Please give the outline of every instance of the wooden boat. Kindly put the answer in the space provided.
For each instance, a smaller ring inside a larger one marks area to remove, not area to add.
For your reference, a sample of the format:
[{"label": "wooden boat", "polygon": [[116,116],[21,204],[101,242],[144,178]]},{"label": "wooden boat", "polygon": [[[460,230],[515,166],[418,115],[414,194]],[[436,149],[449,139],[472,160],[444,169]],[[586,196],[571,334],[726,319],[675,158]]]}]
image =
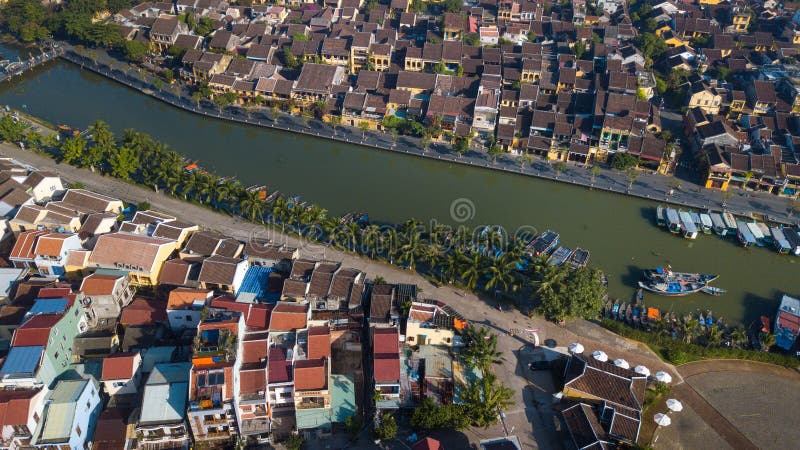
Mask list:
[{"label": "wooden boat", "polygon": [[746,222],[745,224],[755,240],[757,245],[762,246],[764,245],[764,236],[762,231],[756,223],[752,222]]},{"label": "wooden boat", "polygon": [[700,283],[651,283],[647,283],[640,281],[639,283],[639,287],[653,293],[664,296],[683,296],[692,294],[700,291],[706,284]]},{"label": "wooden boat", "polygon": [[590,255],[589,251],[581,248],[577,247],[568,258],[567,263],[571,268],[575,269],[586,266],[588,263]]},{"label": "wooden boat", "polygon": [[773,244],[773,239],[769,227],[765,224],[757,221],[756,225],[759,229],[763,235],[762,240],[762,244],[765,246]]},{"label": "wooden boat", "polygon": [[701,231],[705,234],[711,234],[713,227],[713,222],[709,214],[704,213],[700,213],[699,216],[701,223]]},{"label": "wooden boat", "polygon": [[669,208],[666,212],[667,227],[669,231],[676,234],[681,232],[682,227],[680,217],[677,211],[673,209]]},{"label": "wooden boat", "polygon": [[660,205],[656,207],[656,221],[658,226],[666,226],[666,221],[665,212],[664,208]]},{"label": "wooden boat", "polygon": [[552,254],[548,259],[546,263],[557,266],[563,265],[571,255],[573,251],[568,248],[563,246],[559,246]]},{"label": "wooden boat", "polygon": [[710,213],[709,215],[712,221],[712,228],[715,233],[720,236],[726,236],[728,233],[728,227],[725,222],[721,214],[715,213]]},{"label": "wooden boat", "polygon": [[724,289],[717,287],[706,285],[701,290],[703,293],[714,296],[720,296],[728,292]]},{"label": "wooden boat", "polygon": [[785,235],[781,229],[776,227],[770,228],[770,230],[773,241],[773,245],[780,254],[787,254],[791,251],[792,247],[786,238]]},{"label": "wooden boat", "polygon": [[723,219],[728,228],[729,232],[736,232],[738,227],[737,226],[737,221],[733,215],[730,213],[726,212],[722,214]]},{"label": "wooden boat", "polygon": [[800,236],[794,228],[785,227],[781,229],[781,230],[786,240],[790,246],[790,253],[796,255],[800,255]]},{"label": "wooden boat", "polygon": [[551,230],[546,230],[546,231],[532,240],[528,245],[528,249],[533,256],[538,256],[547,255],[555,249],[559,241],[559,234]]},{"label": "wooden boat", "polygon": [[754,236],[745,222],[741,221],[737,221],[737,237],[741,244],[745,247],[749,247],[756,244],[757,242]]},{"label": "wooden boat", "polygon": [[696,239],[698,233],[697,228],[692,218],[690,213],[684,211],[680,211],[679,214],[682,230],[681,232],[683,236],[688,239]]},{"label": "wooden boat", "polygon": [[676,272],[672,271],[671,265],[665,268],[659,267],[655,269],[645,269],[643,273],[645,280],[657,282],[676,282],[680,283],[684,282],[707,283],[719,278],[717,274],[704,274],[696,273]]}]

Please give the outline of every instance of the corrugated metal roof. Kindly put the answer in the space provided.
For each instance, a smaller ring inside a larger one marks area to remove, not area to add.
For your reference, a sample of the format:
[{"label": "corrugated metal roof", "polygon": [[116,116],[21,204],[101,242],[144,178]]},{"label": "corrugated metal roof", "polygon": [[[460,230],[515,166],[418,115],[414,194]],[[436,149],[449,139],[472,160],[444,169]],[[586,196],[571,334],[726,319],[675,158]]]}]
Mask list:
[{"label": "corrugated metal roof", "polygon": [[179,383],[152,385],[147,385],[145,388],[140,419],[140,423],[144,424],[173,422],[183,420],[186,409],[186,402],[188,395],[188,383],[184,382]]},{"label": "corrugated metal roof", "polygon": [[331,374],[331,394],[332,414],[331,421],[343,424],[348,417],[356,413],[355,402],[355,386],[352,375]]},{"label": "corrugated metal roof", "polygon": [[20,347],[12,347],[7,356],[0,372],[3,375],[21,375],[28,374],[33,375],[37,368],[44,350],[44,346],[22,346]]},{"label": "corrugated metal roof", "polygon": [[241,286],[239,289],[239,293],[253,293],[257,299],[262,299],[266,297],[266,289],[269,276],[273,271],[273,269],[269,267],[259,266],[251,266],[247,271]]},{"label": "corrugated metal roof", "polygon": [[31,308],[28,313],[32,315],[39,313],[61,313],[65,311],[69,302],[68,298],[58,298],[54,299],[37,299]]},{"label": "corrugated metal roof", "polygon": [[38,442],[57,442],[68,441],[71,435],[71,430],[73,425],[77,402],[89,382],[88,380],[65,380],[58,383],[48,399],[51,401],[45,415],[45,422]]},{"label": "corrugated metal roof", "polygon": [[329,428],[331,425],[332,408],[311,408],[309,409],[298,409],[295,411],[296,427],[300,429]]}]

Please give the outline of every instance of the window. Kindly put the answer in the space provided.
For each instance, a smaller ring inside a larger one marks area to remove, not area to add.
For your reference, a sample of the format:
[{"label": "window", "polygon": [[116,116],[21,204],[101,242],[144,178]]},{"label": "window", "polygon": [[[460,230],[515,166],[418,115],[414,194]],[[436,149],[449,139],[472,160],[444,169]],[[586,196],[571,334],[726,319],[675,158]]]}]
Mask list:
[{"label": "window", "polygon": [[186,315],[185,320],[190,322],[191,320],[192,322],[192,316],[190,315]]},{"label": "window", "polygon": [[115,382],[111,385],[116,388],[117,388],[125,386],[126,383],[121,381],[117,381],[119,382]]},{"label": "window", "polygon": [[56,352],[54,355],[54,359],[58,359],[59,357],[59,352]]},{"label": "window", "polygon": [[80,437],[82,435],[82,431],[79,425],[77,426],[76,427],[76,434]]}]

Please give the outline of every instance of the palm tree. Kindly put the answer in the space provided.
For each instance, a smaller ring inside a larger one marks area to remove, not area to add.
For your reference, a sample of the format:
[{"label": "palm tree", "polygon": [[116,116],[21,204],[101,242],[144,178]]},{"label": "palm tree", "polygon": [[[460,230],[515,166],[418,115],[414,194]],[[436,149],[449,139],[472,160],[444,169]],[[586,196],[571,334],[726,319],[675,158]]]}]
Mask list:
[{"label": "palm tree", "polygon": [[679,330],[681,338],[684,343],[691,343],[694,339],[696,331],[700,323],[695,319],[691,317],[687,317],[682,321],[680,323]]},{"label": "palm tree", "polygon": [[369,225],[361,232],[361,253],[369,256],[370,258],[375,259],[379,252],[379,246],[382,236],[380,228],[376,225]]},{"label": "palm tree", "polygon": [[278,118],[280,110],[277,104],[278,103],[273,103],[270,108],[270,113],[272,121],[275,122],[279,119]]},{"label": "palm tree", "polygon": [[628,188],[626,189],[630,190],[635,181],[637,180],[640,174],[635,168],[629,168],[626,173],[626,178],[628,182]]},{"label": "palm tree", "polygon": [[424,153],[426,153],[431,142],[431,137],[426,131],[420,139],[420,144]]},{"label": "palm tree", "polygon": [[485,285],[485,290],[490,293],[500,289],[504,292],[508,292],[510,286],[512,291],[516,291],[517,287],[515,283],[516,277],[517,262],[510,257],[508,253],[504,253],[499,258],[494,258],[490,264],[486,269],[487,281]]},{"label": "palm tree", "polygon": [[739,326],[730,332],[730,338],[731,344],[738,347],[743,344],[747,340],[747,336],[745,331],[743,327]]},{"label": "palm tree", "polygon": [[480,280],[484,265],[484,256],[478,252],[474,252],[471,258],[465,256],[463,260],[464,268],[460,275],[461,279],[465,282],[467,289],[474,290],[477,286]]},{"label": "palm tree", "polygon": [[484,373],[490,373],[492,364],[501,364],[502,353],[498,351],[497,342],[497,334],[490,332],[488,328],[481,326],[479,329],[470,323],[465,329],[463,335],[463,341],[466,346],[461,352],[461,356],[467,364],[471,367],[480,369]]},{"label": "palm tree", "polygon": [[561,290],[565,280],[569,274],[568,266],[562,266],[548,265],[545,269],[541,271],[538,280],[534,281],[534,286],[536,289],[536,296],[541,297],[553,294]]},{"label": "palm tree", "polygon": [[463,264],[464,255],[460,248],[457,248],[447,254],[442,267],[440,280],[443,282],[452,283],[456,276],[461,273],[461,268]]},{"label": "palm tree", "polygon": [[720,328],[716,326],[710,326],[706,331],[703,337],[705,341],[707,347],[715,347],[720,345],[722,341],[722,334]]},{"label": "palm tree", "polygon": [[244,196],[241,199],[239,203],[240,210],[243,215],[250,218],[251,223],[255,222],[256,217],[261,217],[263,213],[264,202],[261,200],[259,191],[246,191]]},{"label": "palm tree", "polygon": [[411,228],[403,235],[403,242],[399,249],[399,261],[406,263],[411,270],[415,270],[416,266],[416,259],[421,253],[422,246],[420,229]]}]

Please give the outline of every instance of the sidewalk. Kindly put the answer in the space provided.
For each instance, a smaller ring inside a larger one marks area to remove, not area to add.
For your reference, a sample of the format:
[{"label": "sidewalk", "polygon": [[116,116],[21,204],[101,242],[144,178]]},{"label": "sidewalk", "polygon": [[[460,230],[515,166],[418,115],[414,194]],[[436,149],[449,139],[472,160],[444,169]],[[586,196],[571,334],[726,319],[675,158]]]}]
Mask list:
[{"label": "sidewalk", "polygon": [[208,117],[339,141],[414,156],[546,179],[575,185],[694,209],[720,211],[724,210],[740,216],[763,215],[776,222],[794,224],[798,221],[789,215],[788,200],[770,194],[735,191],[725,202],[720,191],[708,190],[696,185],[689,185],[675,190],[673,185],[675,178],[642,171],[640,175],[630,187],[625,173],[604,167],[598,176],[593,178],[587,166],[569,163],[566,170],[558,172],[545,160],[537,159],[531,164],[523,163],[508,153],[492,161],[486,153],[473,150],[462,156],[452,153],[450,146],[442,143],[432,143],[427,151],[423,150],[418,138],[401,136],[394,143],[390,134],[375,132],[363,132],[359,129],[342,125],[335,130],[328,124],[313,120],[307,125],[302,118],[281,112],[277,120],[273,120],[265,109],[248,111],[236,106],[219,109],[205,102],[196,103],[183,85],[177,85],[158,88],[153,84],[153,77],[145,73],[141,74],[132,66],[111,57],[103,51],[97,51],[92,58],[79,55],[69,46],[62,58],[181,109]]}]

